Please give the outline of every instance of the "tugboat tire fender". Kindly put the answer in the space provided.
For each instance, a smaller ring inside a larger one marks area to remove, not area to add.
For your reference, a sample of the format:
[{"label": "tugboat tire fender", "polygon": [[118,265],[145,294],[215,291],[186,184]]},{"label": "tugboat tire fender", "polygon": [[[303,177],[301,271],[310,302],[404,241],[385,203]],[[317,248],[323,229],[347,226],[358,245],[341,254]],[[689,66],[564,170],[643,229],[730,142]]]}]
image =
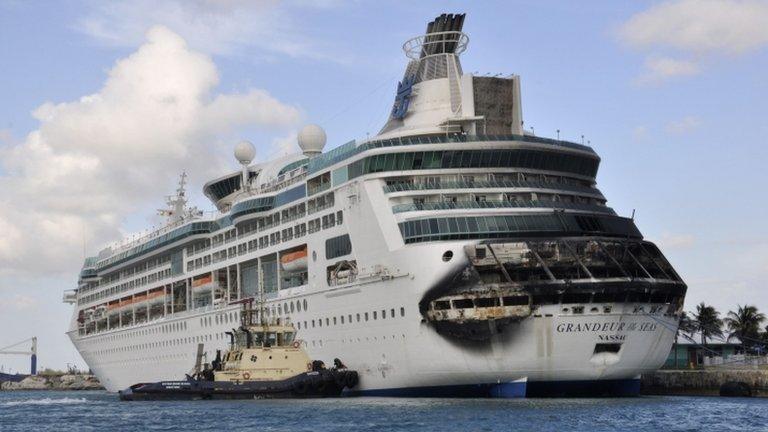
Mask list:
[{"label": "tugboat tire fender", "polygon": [[307,381],[303,379],[298,379],[300,380],[295,381],[292,386],[293,390],[296,394],[302,395],[306,393],[307,393],[308,387],[309,386]]},{"label": "tugboat tire fender", "polygon": [[348,371],[345,375],[345,383],[348,388],[352,388],[356,386],[357,385],[359,380],[357,372],[353,371]]},{"label": "tugboat tire fender", "polygon": [[321,379],[314,382],[313,384],[316,390],[321,393],[325,391],[327,387],[327,383],[326,381]]},{"label": "tugboat tire fender", "polygon": [[345,386],[347,378],[346,377],[347,373],[344,371],[335,371],[334,376],[334,380],[337,387],[342,388]]}]

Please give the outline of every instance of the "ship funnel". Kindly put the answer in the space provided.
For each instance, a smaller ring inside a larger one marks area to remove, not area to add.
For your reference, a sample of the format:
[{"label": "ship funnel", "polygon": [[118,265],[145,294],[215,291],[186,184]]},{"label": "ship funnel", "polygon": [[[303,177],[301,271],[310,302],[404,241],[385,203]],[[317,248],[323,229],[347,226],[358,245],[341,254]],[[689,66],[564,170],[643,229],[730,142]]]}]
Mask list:
[{"label": "ship funnel", "polygon": [[457,128],[449,124],[453,119],[471,115],[471,106],[467,106],[465,111],[462,101],[462,94],[470,96],[471,90],[466,83],[462,83],[462,69],[458,56],[466,50],[469,40],[468,36],[462,31],[466,14],[442,14],[427,24],[426,33],[406,41],[402,47],[409,61],[402,79],[398,84],[396,93],[390,116],[378,135],[390,134],[395,135],[406,131],[435,132],[449,132]]}]

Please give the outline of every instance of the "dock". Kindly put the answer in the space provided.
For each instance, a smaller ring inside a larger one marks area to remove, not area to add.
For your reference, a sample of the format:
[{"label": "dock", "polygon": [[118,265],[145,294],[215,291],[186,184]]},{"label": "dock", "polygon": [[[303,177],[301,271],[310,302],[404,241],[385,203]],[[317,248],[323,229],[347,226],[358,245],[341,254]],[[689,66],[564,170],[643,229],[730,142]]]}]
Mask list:
[{"label": "dock", "polygon": [[721,387],[727,383],[744,383],[750,390],[752,397],[768,397],[768,370],[764,369],[699,369],[695,370],[660,370],[653,373],[643,374],[641,381],[641,395],[674,395],[697,396],[719,396]]}]

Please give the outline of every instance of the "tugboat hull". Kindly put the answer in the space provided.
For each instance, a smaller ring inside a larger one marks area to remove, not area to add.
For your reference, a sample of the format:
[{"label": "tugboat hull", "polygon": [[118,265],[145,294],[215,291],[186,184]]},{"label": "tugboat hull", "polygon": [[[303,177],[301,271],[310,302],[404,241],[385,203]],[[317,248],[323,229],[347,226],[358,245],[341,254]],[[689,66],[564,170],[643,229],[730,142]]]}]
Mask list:
[{"label": "tugboat hull", "polygon": [[177,381],[164,381],[152,383],[139,383],[119,392],[120,399],[124,401],[157,400],[198,400],[221,399],[259,399],[339,397],[344,389],[354,387],[358,381],[358,375],[356,371],[340,370],[322,370],[304,373],[281,381],[234,381],[230,382],[189,379]]}]

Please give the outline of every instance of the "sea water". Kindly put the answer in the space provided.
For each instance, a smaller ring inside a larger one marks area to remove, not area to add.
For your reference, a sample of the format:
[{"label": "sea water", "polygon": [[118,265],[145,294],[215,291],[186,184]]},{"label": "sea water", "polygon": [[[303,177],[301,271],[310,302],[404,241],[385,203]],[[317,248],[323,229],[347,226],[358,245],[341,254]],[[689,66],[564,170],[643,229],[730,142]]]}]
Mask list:
[{"label": "sea water", "polygon": [[228,432],[235,431],[416,431],[423,432],[440,431],[605,431],[741,431],[768,430],[768,399],[701,397],[647,397],[612,399],[518,399],[514,400],[470,399],[345,398],[335,399],[287,400],[120,402],[115,394],[103,392],[86,392],[20,391],[16,392],[0,392],[0,431],[175,431],[204,430]]}]

